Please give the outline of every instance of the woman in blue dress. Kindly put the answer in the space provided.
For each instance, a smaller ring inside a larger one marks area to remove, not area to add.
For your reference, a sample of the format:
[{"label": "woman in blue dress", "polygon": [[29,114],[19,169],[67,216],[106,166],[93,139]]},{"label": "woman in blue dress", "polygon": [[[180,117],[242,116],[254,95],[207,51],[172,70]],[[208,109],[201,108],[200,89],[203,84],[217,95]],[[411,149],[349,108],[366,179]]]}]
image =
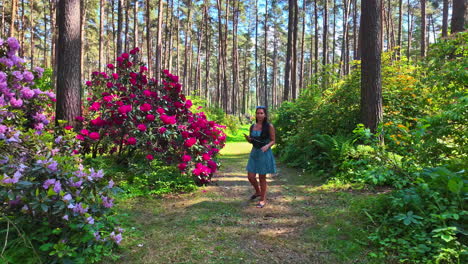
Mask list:
[{"label": "woman in blue dress", "polygon": [[[247,141],[253,144],[253,147],[251,151],[246,169],[248,173],[248,179],[255,190],[255,194],[250,197],[251,201],[259,197],[261,198],[257,206],[259,208],[263,208],[266,203],[266,194],[267,188],[266,175],[276,173],[276,166],[274,157],[271,148],[271,146],[275,144],[275,130],[272,124],[268,123],[268,116],[266,108],[260,105],[256,110],[256,123],[250,127],[250,135],[244,135]],[[256,174],[259,174],[259,182],[257,181]]]}]

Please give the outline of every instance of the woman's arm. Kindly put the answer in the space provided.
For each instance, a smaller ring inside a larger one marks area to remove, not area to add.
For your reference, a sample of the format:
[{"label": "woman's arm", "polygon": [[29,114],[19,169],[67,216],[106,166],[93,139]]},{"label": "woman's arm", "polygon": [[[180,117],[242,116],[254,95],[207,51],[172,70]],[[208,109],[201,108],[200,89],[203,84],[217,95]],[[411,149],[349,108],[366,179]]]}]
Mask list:
[{"label": "woman's arm", "polygon": [[275,144],[275,130],[272,124],[270,124],[269,130],[270,138],[270,142],[266,145],[263,147],[262,146],[262,151],[265,152]]}]

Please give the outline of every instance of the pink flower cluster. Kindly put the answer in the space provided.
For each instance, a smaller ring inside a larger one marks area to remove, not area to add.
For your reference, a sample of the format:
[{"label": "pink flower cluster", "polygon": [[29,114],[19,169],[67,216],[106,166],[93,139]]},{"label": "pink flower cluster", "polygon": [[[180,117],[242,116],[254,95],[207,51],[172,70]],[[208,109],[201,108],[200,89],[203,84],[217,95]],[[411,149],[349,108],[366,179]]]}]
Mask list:
[{"label": "pink flower cluster", "polygon": [[[94,72],[92,81],[85,82],[91,91],[96,91],[88,99],[89,106],[83,122],[86,133],[80,133],[77,138],[90,146],[86,148],[91,152],[93,148],[106,149],[100,153],[125,153],[125,148],[131,148],[145,154],[148,160],[152,160],[156,157],[177,165],[182,172],[191,174],[201,183],[207,182],[217,168],[215,157],[226,141],[221,127],[213,121],[209,121],[203,113],[193,113],[189,110],[193,104],[181,93],[182,87],[177,76],[171,74],[166,70],[162,71],[161,80],[150,78],[146,75],[148,69],[138,61],[139,48],[135,48],[129,53],[124,53],[117,58],[117,65],[107,65],[108,72]],[[96,146],[96,140],[102,141],[106,145]],[[184,158],[188,156],[192,159]]]}]

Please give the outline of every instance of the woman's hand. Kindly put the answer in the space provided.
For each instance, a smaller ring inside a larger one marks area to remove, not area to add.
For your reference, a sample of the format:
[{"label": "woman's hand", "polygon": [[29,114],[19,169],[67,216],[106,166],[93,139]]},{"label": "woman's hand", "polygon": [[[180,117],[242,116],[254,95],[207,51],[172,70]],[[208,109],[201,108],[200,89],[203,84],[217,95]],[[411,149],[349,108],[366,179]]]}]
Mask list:
[{"label": "woman's hand", "polygon": [[244,134],[245,139],[249,142],[251,142],[251,139],[248,135]]},{"label": "woman's hand", "polygon": [[261,148],[262,152],[266,152],[269,148],[269,147],[270,146],[266,145]]}]

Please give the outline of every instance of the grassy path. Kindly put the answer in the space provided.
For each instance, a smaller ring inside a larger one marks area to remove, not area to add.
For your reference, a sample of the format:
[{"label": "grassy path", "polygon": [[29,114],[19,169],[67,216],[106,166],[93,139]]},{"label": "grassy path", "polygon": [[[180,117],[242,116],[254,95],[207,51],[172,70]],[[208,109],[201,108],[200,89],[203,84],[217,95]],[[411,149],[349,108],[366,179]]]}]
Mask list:
[{"label": "grassy path", "polygon": [[123,245],[124,251],[118,263],[371,263],[366,257],[367,253],[364,227],[359,224],[361,217],[356,207],[360,203],[366,202],[367,193],[355,192],[342,192],[321,186],[322,180],[309,175],[301,175],[298,171],[280,166],[278,175],[269,176],[268,204],[262,209],[256,208],[255,203],[247,200],[253,191],[246,178],[245,167],[250,149],[250,145],[246,143],[229,143],[222,151],[223,166],[219,174],[214,178],[216,185],[203,188],[193,193],[168,196],[161,198],[142,198],[126,200],[120,203],[121,212],[126,213],[125,222],[129,231]]}]

